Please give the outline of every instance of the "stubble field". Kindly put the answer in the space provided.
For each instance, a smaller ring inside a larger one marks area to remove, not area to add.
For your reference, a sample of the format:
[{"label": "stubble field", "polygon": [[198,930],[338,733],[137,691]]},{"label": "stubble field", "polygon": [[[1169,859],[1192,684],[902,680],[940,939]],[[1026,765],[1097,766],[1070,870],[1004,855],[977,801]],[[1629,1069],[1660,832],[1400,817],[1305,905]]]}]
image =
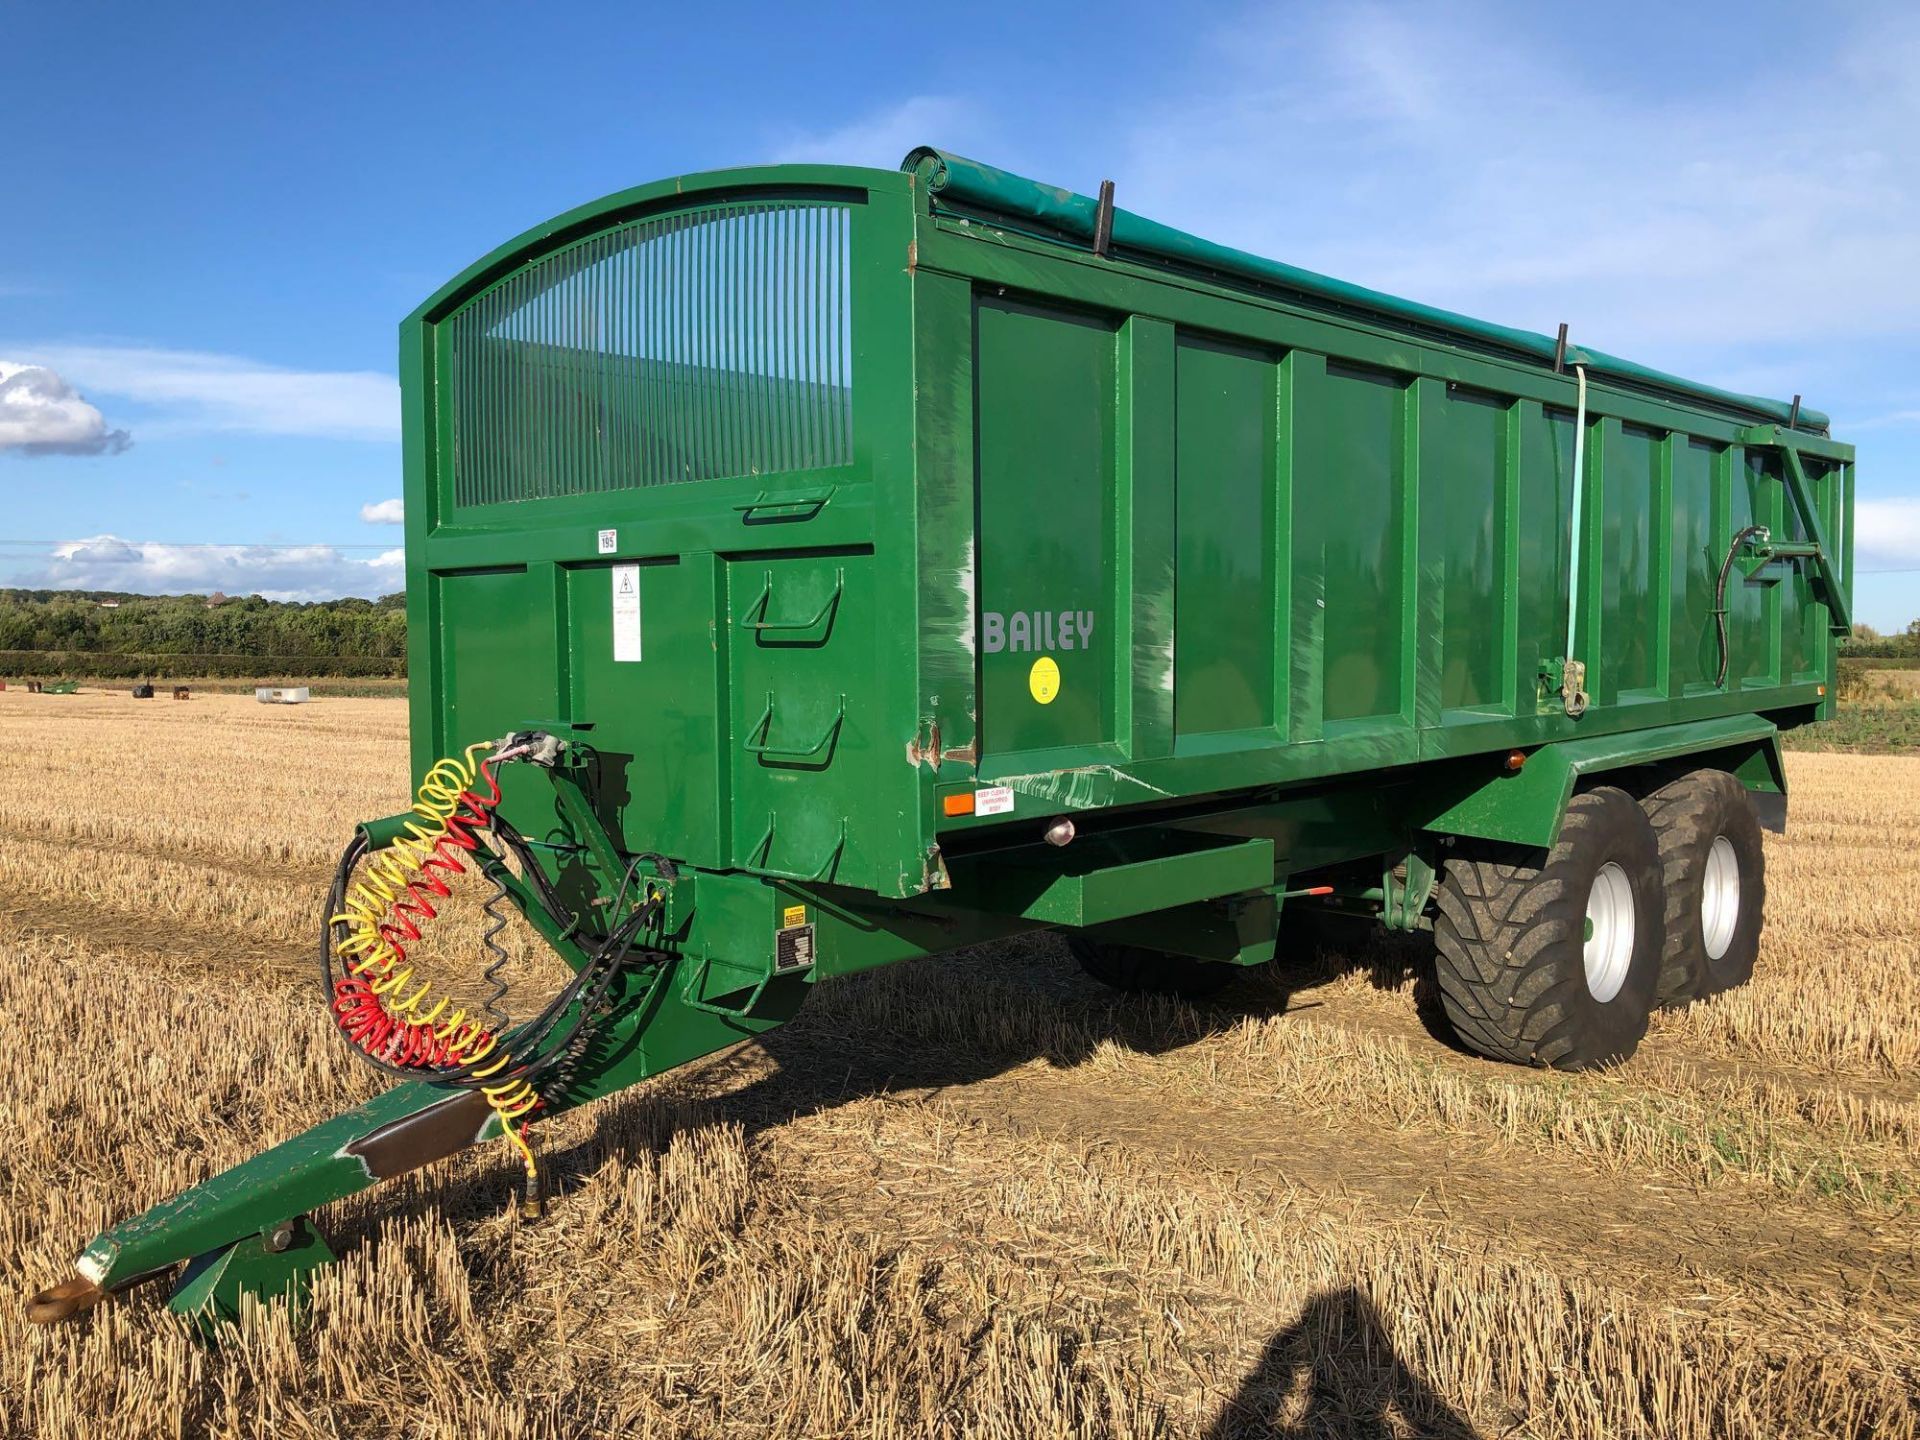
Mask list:
[{"label": "stubble field", "polygon": [[[498,1145],[331,1208],[320,1220],[345,1260],[320,1283],[313,1326],[294,1333],[277,1312],[215,1350],[194,1343],[151,1286],[52,1331],[0,1319],[0,1436],[794,1436],[1890,1436],[1920,1432],[1920,758],[1793,753],[1791,834],[1767,839],[1770,901],[1759,975],[1748,990],[1657,1020],[1638,1058],[1607,1075],[1561,1076],[1487,1064],[1451,1049],[1428,1004],[1421,942],[1336,944],[1241,980],[1220,1005],[1122,1002],[1083,978],[1049,938],[824,983],[787,1030],[543,1126],[559,1197],[537,1225],[508,1212],[512,1160]],[[5,691],[0,707],[0,1276],[17,1298],[64,1276],[92,1233],[371,1094],[372,1080],[331,1034],[312,972],[323,880],[353,820],[398,809],[407,791],[404,702],[369,698],[272,709],[235,696],[135,703],[116,693],[53,698]]]}]

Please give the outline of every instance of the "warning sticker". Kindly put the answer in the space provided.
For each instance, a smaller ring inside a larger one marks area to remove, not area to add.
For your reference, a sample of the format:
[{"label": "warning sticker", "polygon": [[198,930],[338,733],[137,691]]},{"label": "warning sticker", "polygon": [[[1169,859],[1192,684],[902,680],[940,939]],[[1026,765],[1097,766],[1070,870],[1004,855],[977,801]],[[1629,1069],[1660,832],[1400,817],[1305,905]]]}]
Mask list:
[{"label": "warning sticker", "polygon": [[1058,696],[1060,685],[1060,670],[1057,662],[1049,656],[1042,656],[1033,662],[1029,675],[1029,689],[1034,700],[1041,705],[1049,704]]},{"label": "warning sticker", "polygon": [[792,928],[807,924],[807,911],[805,905],[794,905],[783,908],[782,917],[782,928]]},{"label": "warning sticker", "polygon": [[1011,813],[1014,808],[1014,793],[1010,787],[1000,786],[979,789],[974,792],[975,807],[974,812],[977,816],[984,816]]},{"label": "warning sticker", "polygon": [[810,967],[815,961],[815,927],[809,924],[778,931],[776,935],[776,950],[774,960],[775,973],[782,974]]},{"label": "warning sticker", "polygon": [[617,565],[612,568],[612,612],[613,656],[614,662],[639,662],[642,658],[640,590],[640,567],[636,565]]}]

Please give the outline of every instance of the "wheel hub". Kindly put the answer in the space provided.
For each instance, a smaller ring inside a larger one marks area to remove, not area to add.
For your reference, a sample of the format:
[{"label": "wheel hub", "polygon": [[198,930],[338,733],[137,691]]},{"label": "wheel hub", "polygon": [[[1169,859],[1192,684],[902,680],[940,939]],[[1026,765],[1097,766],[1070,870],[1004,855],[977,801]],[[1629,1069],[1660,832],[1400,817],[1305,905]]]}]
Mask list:
[{"label": "wheel hub", "polygon": [[1724,835],[1716,835],[1710,847],[1704,869],[1701,892],[1701,923],[1705,952],[1710,959],[1720,960],[1730,947],[1739,919],[1741,881],[1739,860],[1732,844]]},{"label": "wheel hub", "polygon": [[1623,986],[1633,957],[1636,918],[1632,886],[1625,869],[1611,860],[1600,867],[1591,886],[1586,909],[1586,940],[1582,951],[1586,982],[1592,997],[1603,1003],[1613,1000]]}]

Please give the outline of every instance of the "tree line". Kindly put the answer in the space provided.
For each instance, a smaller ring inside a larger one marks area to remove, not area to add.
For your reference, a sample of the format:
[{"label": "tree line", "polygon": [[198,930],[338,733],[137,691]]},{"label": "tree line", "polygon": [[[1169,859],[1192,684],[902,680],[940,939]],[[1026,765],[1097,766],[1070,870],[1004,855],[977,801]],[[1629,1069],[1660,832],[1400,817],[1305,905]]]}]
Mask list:
[{"label": "tree line", "polygon": [[1920,619],[1915,619],[1902,631],[1883,634],[1869,625],[1857,622],[1852,628],[1852,636],[1841,654],[1850,659],[1880,659],[1920,661]]},{"label": "tree line", "polygon": [[406,676],[406,617],[403,593],[372,600],[353,598],[307,603],[201,594],[150,596],[120,592],[0,589],[0,676],[113,678]]}]

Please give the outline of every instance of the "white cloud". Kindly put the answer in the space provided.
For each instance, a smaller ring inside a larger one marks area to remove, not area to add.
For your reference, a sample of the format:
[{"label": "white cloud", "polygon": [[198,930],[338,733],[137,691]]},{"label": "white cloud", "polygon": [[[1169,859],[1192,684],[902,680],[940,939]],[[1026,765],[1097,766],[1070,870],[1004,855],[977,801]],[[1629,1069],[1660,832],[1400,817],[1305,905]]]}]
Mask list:
[{"label": "white cloud", "polygon": [[99,409],[84,399],[62,375],[47,367],[0,360],[0,452],[13,451],[28,455],[72,454],[77,455],[118,454],[131,443],[126,430],[111,429]]},{"label": "white cloud", "polygon": [[364,523],[379,524],[402,524],[404,520],[404,503],[402,499],[394,498],[363,505],[360,510],[360,518]]},{"label": "white cloud", "polygon": [[1860,498],[1856,502],[1854,556],[1857,571],[1920,568],[1920,497],[1896,497],[1881,499]]},{"label": "white cloud", "polygon": [[354,558],[329,545],[283,546],[261,545],[235,546],[187,545],[128,540],[108,533],[58,544],[44,569],[14,582],[32,588],[106,589],[143,593],[200,593],[259,594],[274,600],[313,601],[351,595],[374,597],[404,588],[405,552],[395,547],[368,559]]},{"label": "white cloud", "polygon": [[1119,173],[1120,204],[1238,245],[1398,293],[1550,332],[1564,318],[1575,341],[1618,352],[1683,350],[1688,358],[1746,343],[1910,336],[1920,319],[1920,24],[1891,10],[1836,24],[1831,47],[1652,87],[1626,83],[1586,46],[1530,42],[1511,10],[1350,5],[1315,13],[1266,11],[1215,37],[1207,89],[1148,109],[1130,134]]},{"label": "white cloud", "polygon": [[775,163],[827,163],[893,168],[916,145],[934,143],[963,146],[969,142],[964,138],[979,129],[973,105],[954,97],[923,95],[910,98],[826,132],[788,135],[778,144],[774,156]]},{"label": "white cloud", "polygon": [[49,366],[91,393],[120,396],[159,412],[156,422],[142,427],[144,433],[230,431],[309,437],[387,440],[398,439],[400,410],[398,385],[392,376],[371,372],[302,371],[216,353],[114,345],[15,345],[3,347],[33,363]]}]

